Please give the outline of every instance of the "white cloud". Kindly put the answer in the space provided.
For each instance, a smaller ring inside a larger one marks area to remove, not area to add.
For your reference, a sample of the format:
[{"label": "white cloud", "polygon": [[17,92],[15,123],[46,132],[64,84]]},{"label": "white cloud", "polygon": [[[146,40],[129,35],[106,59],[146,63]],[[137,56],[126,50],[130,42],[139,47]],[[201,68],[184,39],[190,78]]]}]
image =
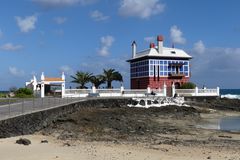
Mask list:
[{"label": "white cloud", "polygon": [[65,17],[55,17],[54,19],[55,23],[60,24],[58,25],[64,24],[67,20],[67,18]]},{"label": "white cloud", "polygon": [[15,45],[11,43],[5,43],[7,44],[2,44],[4,45],[0,46],[0,50],[11,51],[18,51],[24,48],[23,47],[22,45]]},{"label": "white cloud", "polygon": [[64,65],[60,67],[60,71],[63,72],[68,75],[73,75],[74,73],[73,69],[69,66],[68,65]]},{"label": "white cloud", "polygon": [[145,36],[144,41],[148,43],[149,42],[154,42],[155,41],[155,37],[146,37]]},{"label": "white cloud", "polygon": [[21,77],[25,75],[25,72],[24,71],[19,69],[15,67],[9,67],[9,73],[14,76],[19,77]]},{"label": "white cloud", "polygon": [[18,17],[19,16],[15,17],[17,24],[21,31],[22,32],[26,33],[34,29],[35,29],[35,24],[37,21],[37,16],[33,15],[34,16],[28,16],[24,18]]},{"label": "white cloud", "polygon": [[47,8],[55,8],[62,7],[73,6],[78,4],[83,5],[91,4],[97,1],[98,0],[33,0],[31,1],[35,2],[40,5]]},{"label": "white cloud", "polygon": [[156,15],[164,11],[165,7],[165,4],[160,3],[159,0],[121,0],[121,5],[119,9],[119,14],[126,17],[138,17],[144,19],[146,19],[150,17],[151,16]]},{"label": "white cloud", "polygon": [[181,30],[175,25],[171,27],[170,32],[170,36],[173,43],[180,44],[185,44],[186,42],[186,40],[183,36],[183,34]]},{"label": "white cloud", "polygon": [[106,56],[110,54],[109,51],[110,48],[115,40],[114,37],[108,35],[108,36],[101,37],[100,42],[101,40],[101,47],[98,51],[98,54],[102,56]]},{"label": "white cloud", "polygon": [[194,57],[191,61],[192,67],[192,78],[191,78],[193,82],[198,82],[198,84],[203,85],[211,86],[215,87],[218,86],[228,88],[237,88],[235,87],[239,85],[239,83],[236,79],[240,79],[240,72],[239,68],[240,60],[240,48],[228,48],[216,47],[213,47],[209,48],[205,48],[205,52],[203,52],[208,54],[200,54],[193,49],[188,52]]},{"label": "white cloud", "polygon": [[204,43],[200,40],[194,44],[194,48],[193,48],[195,52],[199,54],[203,54],[205,51],[205,47]]},{"label": "white cloud", "polygon": [[96,21],[103,21],[109,19],[109,16],[104,15],[103,13],[97,10],[96,10],[92,12],[91,11],[90,16],[91,18]]}]

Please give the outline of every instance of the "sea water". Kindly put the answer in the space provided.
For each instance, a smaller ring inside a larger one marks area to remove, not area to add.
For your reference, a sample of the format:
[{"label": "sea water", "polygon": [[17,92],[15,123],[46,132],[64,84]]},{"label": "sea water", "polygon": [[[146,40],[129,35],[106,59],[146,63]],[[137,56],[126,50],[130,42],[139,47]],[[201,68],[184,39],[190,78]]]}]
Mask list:
[{"label": "sea water", "polygon": [[225,118],[221,118],[219,123],[220,125],[220,130],[229,131],[240,131],[240,117],[223,117]]},{"label": "sea water", "polygon": [[236,132],[240,132],[240,116],[230,116],[226,117],[222,117],[217,119],[204,119],[204,122],[201,122],[197,125],[196,126],[197,128],[212,129],[225,131]]},{"label": "sea water", "polygon": [[[198,125],[197,126],[201,128],[211,129],[215,129],[219,130],[228,131],[240,132],[240,116],[231,116],[227,117],[223,117],[218,119],[212,120],[212,119],[207,123],[202,124]],[[220,90],[221,98],[236,99],[240,99],[240,89],[222,89]]]},{"label": "sea water", "polygon": [[220,93],[222,98],[236,99],[240,99],[240,89],[220,89]]}]

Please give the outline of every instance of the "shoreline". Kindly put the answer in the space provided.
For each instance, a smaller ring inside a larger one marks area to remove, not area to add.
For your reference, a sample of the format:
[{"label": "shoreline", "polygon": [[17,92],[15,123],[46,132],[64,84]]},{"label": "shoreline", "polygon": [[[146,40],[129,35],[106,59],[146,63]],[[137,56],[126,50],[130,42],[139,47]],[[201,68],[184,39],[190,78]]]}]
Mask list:
[{"label": "shoreline", "polygon": [[[57,117],[53,122],[34,134],[2,139],[0,139],[0,152],[1,158],[5,160],[22,159],[27,160],[36,159],[40,160],[51,159],[67,160],[84,159],[94,159],[98,160],[103,159],[113,159],[117,160],[124,159],[148,159],[152,160],[167,159],[173,160],[178,159],[182,160],[189,159],[224,159],[239,160],[240,155],[239,151],[240,147],[240,132],[237,133],[211,129],[198,128],[196,125],[202,122],[207,122],[207,120],[215,120],[224,116],[240,116],[240,113],[237,107],[240,101],[230,101],[230,103],[235,105],[223,109],[219,109],[222,104],[226,104],[225,100],[221,101],[216,100],[218,103],[210,102],[195,102],[189,107],[168,106],[157,108],[133,108],[125,107],[125,104],[117,105],[114,103],[109,106],[99,104],[93,107],[83,107],[71,113],[65,114]],[[33,143],[28,146],[19,145],[15,143],[18,138],[27,138]],[[47,140],[49,143],[41,143],[42,140]],[[235,106],[236,110],[232,110]]]}]

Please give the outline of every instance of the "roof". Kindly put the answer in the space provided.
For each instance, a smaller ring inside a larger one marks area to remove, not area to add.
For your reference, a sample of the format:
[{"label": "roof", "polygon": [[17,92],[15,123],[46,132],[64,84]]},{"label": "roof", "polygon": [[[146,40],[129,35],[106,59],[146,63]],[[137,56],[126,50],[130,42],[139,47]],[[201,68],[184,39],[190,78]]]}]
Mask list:
[{"label": "roof", "polygon": [[131,61],[145,57],[154,58],[152,57],[157,58],[175,58],[190,59],[193,57],[191,56],[184,51],[180,49],[172,48],[163,47],[163,53],[158,53],[158,48],[156,47],[154,48],[150,48],[146,50],[138,52],[135,57],[128,60],[128,62]]},{"label": "roof", "polygon": [[57,78],[49,77],[45,77],[44,81],[63,81],[62,78]]}]

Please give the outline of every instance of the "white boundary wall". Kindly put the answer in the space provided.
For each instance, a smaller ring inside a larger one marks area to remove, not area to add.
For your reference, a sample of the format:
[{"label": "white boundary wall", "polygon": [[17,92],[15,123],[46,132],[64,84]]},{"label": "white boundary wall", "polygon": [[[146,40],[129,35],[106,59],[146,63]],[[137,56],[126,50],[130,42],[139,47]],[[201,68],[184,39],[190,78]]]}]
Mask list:
[{"label": "white boundary wall", "polygon": [[173,92],[177,94],[180,96],[220,96],[220,88],[218,87],[214,89],[208,89],[206,88],[202,89],[198,89],[198,87],[194,88],[196,89],[179,89],[171,88],[175,91]]},{"label": "white boundary wall", "polygon": [[[143,89],[124,89],[123,87],[115,89],[97,89],[93,86],[92,89],[65,89],[65,92],[64,97],[86,97],[90,96],[107,97],[145,97],[149,95],[154,95],[160,97],[166,97],[167,95],[166,86],[164,86],[163,89],[149,89],[151,88]],[[218,87],[214,89],[208,89],[206,88],[202,89],[198,89],[198,86],[194,89],[175,89],[174,85],[172,88],[173,97],[175,93],[180,96],[207,96],[205,97],[212,96],[220,96],[219,87]]]},{"label": "white boundary wall", "polygon": [[65,93],[64,97],[84,97],[91,96],[108,97],[144,97],[148,95],[155,94],[155,96],[164,97],[166,97],[166,91],[163,89],[154,90],[146,89],[125,89],[121,88],[117,89],[95,89],[93,86],[93,89],[65,89]]}]

